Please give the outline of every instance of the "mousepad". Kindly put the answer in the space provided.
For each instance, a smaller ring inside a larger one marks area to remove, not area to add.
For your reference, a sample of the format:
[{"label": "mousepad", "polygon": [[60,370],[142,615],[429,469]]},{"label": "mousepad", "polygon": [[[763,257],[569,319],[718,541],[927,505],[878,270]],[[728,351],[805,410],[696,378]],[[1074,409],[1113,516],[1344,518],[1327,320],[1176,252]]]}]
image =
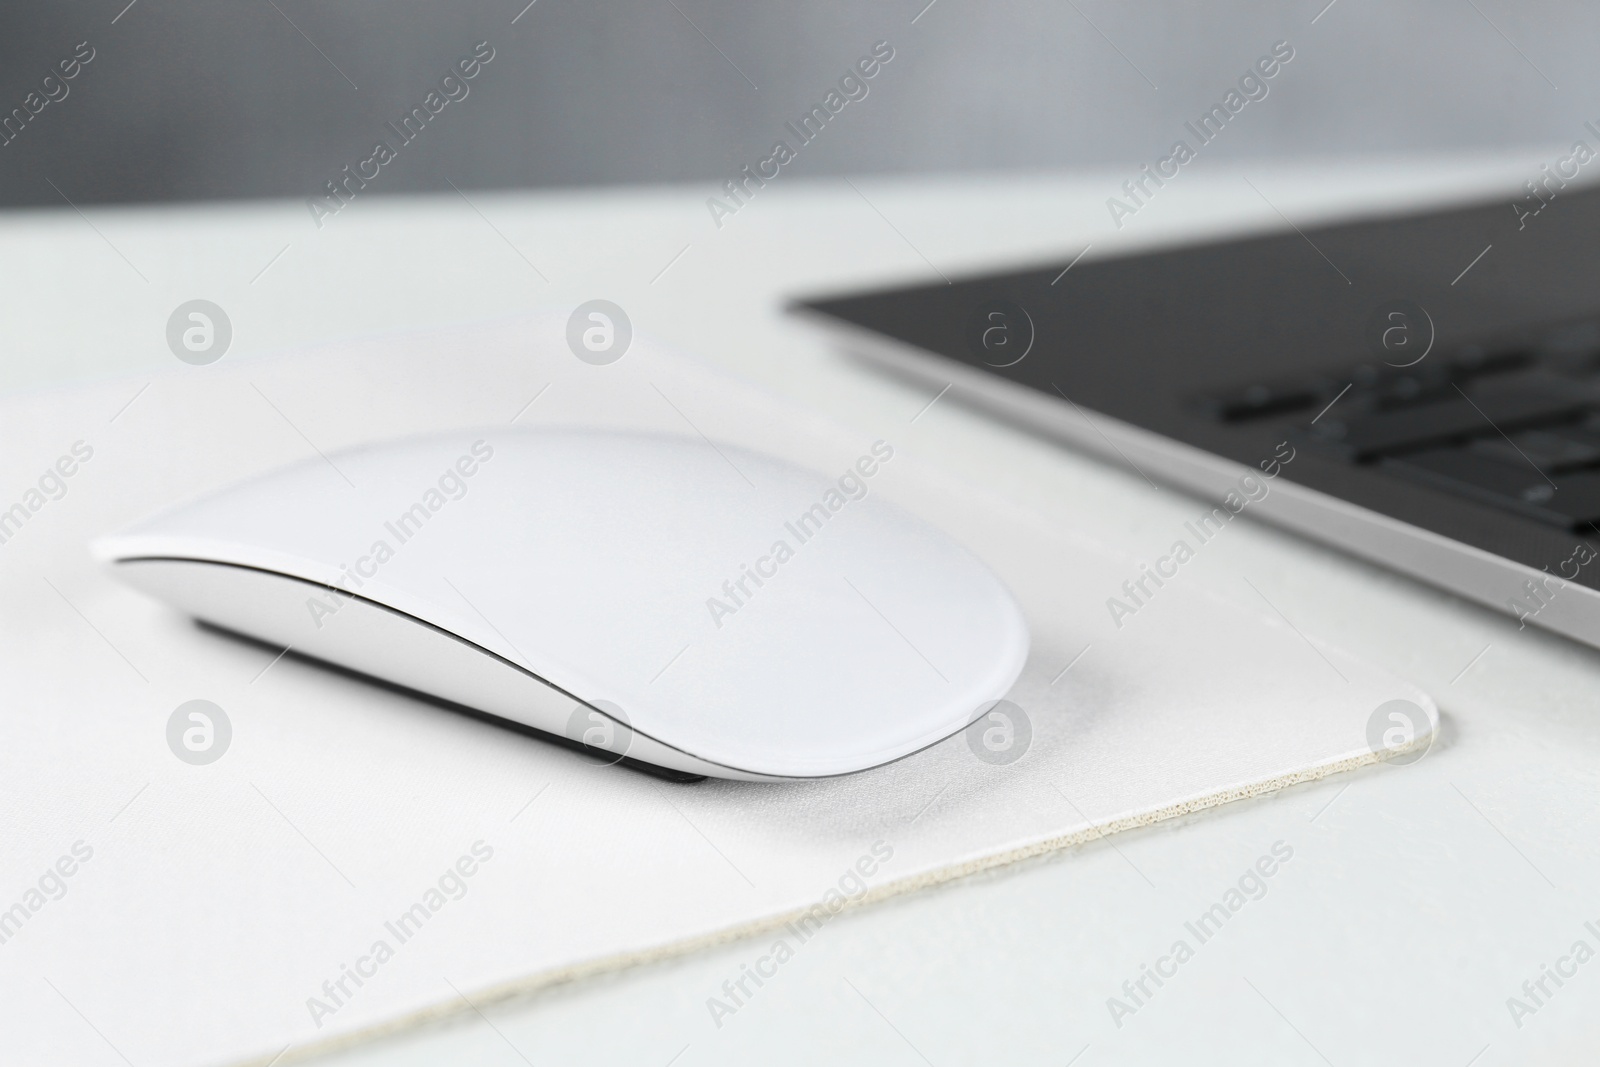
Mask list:
[{"label": "mousepad", "polygon": [[[845,908],[1366,763],[1431,738],[1438,714],[1425,693],[1301,631],[1245,589],[1215,586],[1187,563],[1204,550],[1207,528],[1177,527],[1170,555],[1139,562],[1093,539],[1094,516],[1024,507],[942,473],[895,444],[895,427],[850,428],[635,336],[619,359],[593,350],[563,316],[535,316],[474,327],[341,343],[277,358],[180,367],[159,375],[13,397],[0,404],[0,737],[0,827],[0,997],[8,1007],[7,1050],[20,1061],[200,1064],[289,1062],[303,1054],[570,979],[761,931],[798,946]],[[515,424],[629,427],[760,449],[819,472],[819,486],[877,455],[868,489],[935,523],[986,561],[1016,593],[1033,631],[1030,659],[1007,700],[964,732],[902,761],[842,779],[786,784],[663,781],[192,623],[115,581],[88,558],[87,542],[156,510],[288,462],[406,433]],[[1264,474],[1218,506],[1234,514],[1271,487]]]}]

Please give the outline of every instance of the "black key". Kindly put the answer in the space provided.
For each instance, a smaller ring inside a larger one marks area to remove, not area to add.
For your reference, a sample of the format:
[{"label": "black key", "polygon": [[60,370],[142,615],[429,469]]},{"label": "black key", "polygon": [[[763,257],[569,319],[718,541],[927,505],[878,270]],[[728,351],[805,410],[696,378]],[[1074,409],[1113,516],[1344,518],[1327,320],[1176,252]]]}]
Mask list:
[{"label": "black key", "polygon": [[1379,394],[1402,393],[1412,387],[1428,387],[1449,382],[1451,376],[1443,365],[1422,363],[1406,367],[1397,367],[1380,363],[1367,362],[1356,365],[1348,370],[1345,380],[1351,382],[1355,391],[1369,391]]},{"label": "black key", "polygon": [[1374,403],[1379,410],[1386,410],[1406,407],[1453,395],[1452,384],[1441,376],[1407,375],[1397,377],[1386,383],[1383,389],[1374,394]]},{"label": "black key", "polygon": [[1353,461],[1364,462],[1384,455],[1446,443],[1464,438],[1522,429],[1576,418],[1595,402],[1596,394],[1572,380],[1534,373],[1503,379],[1484,379],[1472,385],[1465,396],[1452,390],[1453,396],[1401,409],[1343,418],[1331,412],[1303,432],[1304,439]]},{"label": "black key", "polygon": [[1322,398],[1326,384],[1316,381],[1257,384],[1201,398],[1201,407],[1214,418],[1228,422],[1237,422],[1291,412],[1310,407]]},{"label": "black key", "polygon": [[1559,473],[1600,465],[1600,433],[1580,425],[1525,431],[1511,435],[1511,440],[1498,436],[1473,440],[1469,446],[1472,451],[1505,463],[1531,463],[1547,473]]},{"label": "black key", "polygon": [[1426,402],[1455,394],[1450,371],[1442,364],[1398,368],[1370,361],[1347,368],[1336,381],[1323,377],[1320,399],[1324,406],[1336,397],[1339,415],[1345,419]]},{"label": "black key", "polygon": [[1449,448],[1424,451],[1381,461],[1384,471],[1488,503],[1552,525],[1574,530],[1588,529],[1591,523],[1600,522],[1600,472],[1584,471],[1548,478],[1525,462],[1508,463],[1485,457],[1467,449]]}]

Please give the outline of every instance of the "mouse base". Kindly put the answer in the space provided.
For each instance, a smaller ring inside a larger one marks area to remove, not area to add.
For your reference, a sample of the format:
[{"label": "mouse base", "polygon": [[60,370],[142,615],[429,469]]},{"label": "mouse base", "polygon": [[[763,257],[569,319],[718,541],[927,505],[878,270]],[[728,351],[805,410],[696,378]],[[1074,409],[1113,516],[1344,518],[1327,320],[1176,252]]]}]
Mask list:
[{"label": "mouse base", "polygon": [[608,750],[607,759],[628,759],[693,779],[701,777],[754,781],[779,781],[791,779],[728,767],[695,757],[628,726],[626,719],[555,687],[517,663],[419,619],[358,595],[338,590],[338,612],[327,619],[314,619],[306,609],[307,598],[330,595],[327,587],[275,571],[212,560],[170,557],[135,557],[112,564],[121,579],[179,608],[196,620],[280,650],[287,647],[302,657],[346,669],[360,677],[482,713],[498,722],[525,726],[553,739],[567,740],[574,709],[586,709],[622,726],[620,751]]},{"label": "mouse base", "polygon": [[[708,776],[657,765],[629,756],[618,757],[614,754],[595,749],[579,741],[496,715],[419,690],[361,672],[348,667],[291,649],[283,656],[401,696],[420,701],[516,734],[582,754],[588,762],[598,767],[617,766],[676,784],[692,784],[706,780]],[[202,619],[192,619],[194,625],[200,630],[276,653],[284,651],[271,643],[245,633]]]}]

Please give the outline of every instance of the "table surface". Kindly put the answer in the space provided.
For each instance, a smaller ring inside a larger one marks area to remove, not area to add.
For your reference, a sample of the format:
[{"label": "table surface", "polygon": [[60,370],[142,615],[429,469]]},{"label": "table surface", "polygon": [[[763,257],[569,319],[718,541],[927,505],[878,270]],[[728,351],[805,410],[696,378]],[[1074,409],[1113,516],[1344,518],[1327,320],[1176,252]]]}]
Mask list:
[{"label": "table surface", "polygon": [[[1224,580],[1246,574],[1292,622],[1431,690],[1443,711],[1442,739],[1421,762],[1344,774],[844,914],[719,1027],[706,1003],[767,948],[757,939],[578,983],[334,1054],[327,1065],[581,1063],[695,1064],[865,1062],[888,1064],[1266,1062],[1286,1064],[1588,1062],[1600,1034],[1600,953],[1599,654],[1257,523],[1234,525],[1198,565]],[[318,228],[301,202],[39,211],[0,214],[0,300],[5,320],[0,390],[49,389],[88,379],[126,378],[130,394],[170,360],[165,322],[176,305],[199,296],[221,305],[234,326],[229,360],[265,358],[295,344],[612,299],[645,331],[858,426],[888,428],[918,455],[1019,499],[1074,500],[1095,536],[1154,553],[1193,501],[1099,463],[862,369],[783,317],[784,297],[893,280],[932,280],[1006,263],[1105,255],[1192,237],[1511,192],[1538,162],[1500,157],[1378,160],[1347,164],[1188,173],[1117,230],[1103,206],[1126,175],[1097,173],[772,184],[718,228],[698,186],[358,200]],[[1187,928],[1275,846],[1294,855],[1229,924],[1202,944]],[[1167,958],[1180,938],[1195,950],[1180,963]]]}]

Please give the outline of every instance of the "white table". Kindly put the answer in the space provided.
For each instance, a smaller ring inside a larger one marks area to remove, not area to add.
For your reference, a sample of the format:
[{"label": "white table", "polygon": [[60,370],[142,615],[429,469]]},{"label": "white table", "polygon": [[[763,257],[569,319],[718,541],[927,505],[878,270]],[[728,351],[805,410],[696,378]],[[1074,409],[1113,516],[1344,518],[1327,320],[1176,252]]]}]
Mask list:
[{"label": "white table", "polygon": [[[431,1030],[411,1031],[325,1060],[338,1064],[678,1063],[1081,1063],[1487,1064],[1591,1060],[1600,1035],[1600,962],[1586,962],[1537,1004],[1522,990],[1581,939],[1600,952],[1600,847],[1600,655],[1258,524],[1240,525],[1196,564],[1223,576],[1246,574],[1297,624],[1432,690],[1444,712],[1444,740],[1418,765],[1363,770],[852,912],[831,925],[734,1017],[715,1028],[705,1002],[765,948],[757,940],[570,986]],[[779,314],[783,296],[891,279],[935,279],[1013,260],[1098,255],[1202,233],[1306,223],[1352,211],[1513,189],[1537,162],[1461,159],[1250,170],[1261,197],[1232,172],[1196,170],[1116,231],[1103,207],[1123,174],[773,184],[718,230],[703,203],[711,187],[362,199],[318,229],[300,202],[22,213],[0,218],[1,388],[39,388],[86,377],[125,376],[131,395],[150,368],[168,365],[165,319],[180,302],[202,296],[226,308],[236,335],[228,359],[252,359],[307,340],[459,321],[603,297],[626,307],[636,326],[862,426],[893,426],[897,443],[1010,494],[1079,501],[1085,524],[1144,553],[1194,502],[941,401],[912,421],[931,398],[842,360]],[[1280,840],[1294,849],[1268,889],[1138,1003],[1125,991],[1198,917]],[[1514,1023],[1507,997],[1538,1008]],[[1111,996],[1138,1009],[1113,1023]]]}]

